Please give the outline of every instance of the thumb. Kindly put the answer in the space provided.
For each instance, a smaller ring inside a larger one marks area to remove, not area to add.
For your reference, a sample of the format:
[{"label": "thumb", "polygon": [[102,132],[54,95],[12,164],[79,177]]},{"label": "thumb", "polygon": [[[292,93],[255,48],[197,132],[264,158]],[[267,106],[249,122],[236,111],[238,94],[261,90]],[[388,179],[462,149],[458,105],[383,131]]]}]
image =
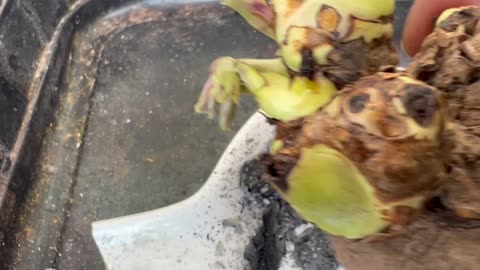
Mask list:
[{"label": "thumb", "polygon": [[450,8],[472,5],[480,5],[480,0],[416,0],[412,6],[408,16],[404,27],[402,41],[402,46],[406,53],[412,56],[416,54],[420,48],[423,41],[433,30],[435,19],[444,11]]}]

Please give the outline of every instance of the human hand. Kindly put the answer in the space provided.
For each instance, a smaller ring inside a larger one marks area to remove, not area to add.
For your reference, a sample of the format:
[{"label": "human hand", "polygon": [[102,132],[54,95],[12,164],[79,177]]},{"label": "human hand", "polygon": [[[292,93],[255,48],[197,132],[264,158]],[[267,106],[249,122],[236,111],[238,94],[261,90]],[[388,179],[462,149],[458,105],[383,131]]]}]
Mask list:
[{"label": "human hand", "polygon": [[411,56],[415,55],[419,50],[424,39],[432,32],[434,25],[434,20],[444,11],[450,8],[473,5],[480,5],[480,0],[416,0],[412,6],[406,21],[404,28],[402,43],[404,51]]}]

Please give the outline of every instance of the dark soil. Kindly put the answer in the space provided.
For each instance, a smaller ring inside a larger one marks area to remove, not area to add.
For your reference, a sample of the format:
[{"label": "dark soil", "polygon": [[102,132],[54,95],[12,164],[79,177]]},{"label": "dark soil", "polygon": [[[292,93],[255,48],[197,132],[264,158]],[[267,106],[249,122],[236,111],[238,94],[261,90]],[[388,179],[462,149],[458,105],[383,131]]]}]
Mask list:
[{"label": "dark soil", "polygon": [[241,185],[248,193],[247,199],[249,203],[262,206],[266,209],[263,216],[263,226],[252,240],[249,247],[245,251],[244,256],[250,263],[252,270],[278,270],[285,255],[293,258],[299,269],[312,270],[334,270],[338,268],[338,264],[335,258],[334,252],[331,248],[325,233],[315,227],[298,216],[290,206],[283,200],[279,196],[268,184],[261,179],[262,172],[262,168],[259,160],[253,160],[244,164],[241,175]]}]

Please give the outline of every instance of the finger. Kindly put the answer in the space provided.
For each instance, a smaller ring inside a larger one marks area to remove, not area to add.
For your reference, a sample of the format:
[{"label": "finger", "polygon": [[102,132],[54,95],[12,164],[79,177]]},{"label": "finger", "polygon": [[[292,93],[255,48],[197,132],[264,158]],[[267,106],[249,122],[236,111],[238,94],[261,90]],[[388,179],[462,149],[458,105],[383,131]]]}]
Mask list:
[{"label": "finger", "polygon": [[435,20],[444,10],[456,7],[472,5],[480,5],[480,0],[416,0],[411,8],[404,27],[402,42],[402,46],[406,53],[412,56],[416,54],[420,48],[423,41],[433,30]]}]

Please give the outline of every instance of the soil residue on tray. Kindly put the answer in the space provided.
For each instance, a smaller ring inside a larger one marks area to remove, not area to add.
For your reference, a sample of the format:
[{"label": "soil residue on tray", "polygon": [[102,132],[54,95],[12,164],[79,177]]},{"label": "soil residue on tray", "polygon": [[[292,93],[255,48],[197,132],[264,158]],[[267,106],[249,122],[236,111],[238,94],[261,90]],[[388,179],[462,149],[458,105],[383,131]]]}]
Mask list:
[{"label": "soil residue on tray", "polygon": [[244,255],[250,264],[252,270],[274,270],[281,269],[291,259],[298,269],[313,270],[334,270],[338,268],[338,264],[333,251],[325,234],[316,227],[300,218],[288,204],[283,200],[279,196],[266,182],[261,179],[262,175],[262,166],[260,160],[253,160],[246,163],[241,170],[240,181],[241,185],[245,190],[247,195],[246,200],[254,206],[262,207],[266,209],[263,215],[263,225],[251,242],[247,249],[245,250]]}]

